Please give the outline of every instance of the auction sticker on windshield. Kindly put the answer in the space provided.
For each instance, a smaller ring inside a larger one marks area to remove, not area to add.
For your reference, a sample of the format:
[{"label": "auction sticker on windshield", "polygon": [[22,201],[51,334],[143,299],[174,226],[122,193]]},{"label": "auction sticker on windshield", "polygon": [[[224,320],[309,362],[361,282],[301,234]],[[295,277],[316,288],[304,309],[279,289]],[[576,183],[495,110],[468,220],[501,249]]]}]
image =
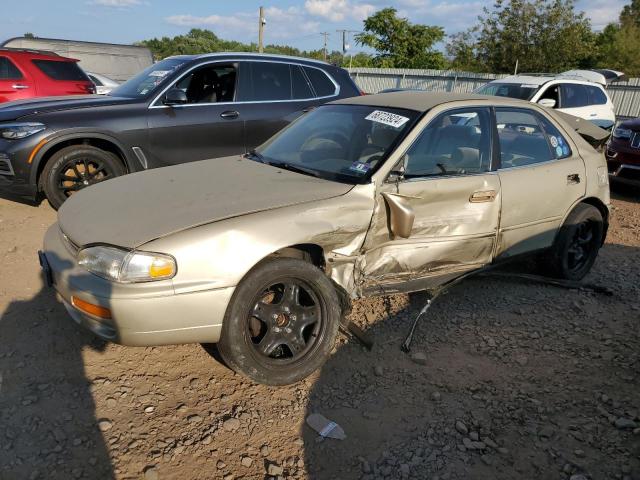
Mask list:
[{"label": "auction sticker on windshield", "polygon": [[396,114],[379,110],[375,110],[365,117],[365,119],[397,128],[398,128],[405,124],[410,118]]},{"label": "auction sticker on windshield", "polygon": [[149,73],[149,76],[154,77],[163,77],[170,73],[172,71],[168,70],[156,70]]}]

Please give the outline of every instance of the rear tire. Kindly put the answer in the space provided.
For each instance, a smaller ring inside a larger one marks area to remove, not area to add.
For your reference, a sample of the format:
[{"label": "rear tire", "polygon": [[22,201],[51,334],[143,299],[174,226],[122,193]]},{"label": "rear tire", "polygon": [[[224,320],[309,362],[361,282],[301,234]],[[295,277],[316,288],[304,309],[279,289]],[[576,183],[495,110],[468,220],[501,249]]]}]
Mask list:
[{"label": "rear tire", "polygon": [[89,145],[73,145],[64,148],[52,155],[45,165],[39,180],[39,187],[44,193],[51,206],[57,210],[70,195],[88,186],[125,174],[125,168],[120,159],[111,153]]},{"label": "rear tire", "polygon": [[259,383],[271,385],[288,385],[303,379],[321,367],[332,351],[339,328],[341,313],[339,299],[332,283],[321,270],[308,262],[292,258],[277,258],[262,262],[245,277],[236,289],[225,314],[220,341],[217,346],[220,354],[229,367]]},{"label": "rear tire", "polygon": [[581,203],[572,210],[562,226],[554,244],[547,258],[547,273],[555,277],[575,281],[579,281],[589,272],[595,261],[602,242],[604,228],[602,215],[597,208],[589,204]]}]

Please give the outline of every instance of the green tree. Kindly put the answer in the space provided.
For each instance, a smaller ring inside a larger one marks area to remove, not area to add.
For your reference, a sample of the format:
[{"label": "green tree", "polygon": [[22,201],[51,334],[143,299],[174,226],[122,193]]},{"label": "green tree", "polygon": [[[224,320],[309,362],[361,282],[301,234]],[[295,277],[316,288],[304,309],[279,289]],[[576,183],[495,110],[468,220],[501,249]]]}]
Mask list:
[{"label": "green tree", "polygon": [[625,6],[622,10],[619,17],[619,23],[611,23],[597,36],[597,66],[603,68],[609,68],[625,72],[629,76],[640,76],[640,0],[633,0],[630,4]]},{"label": "green tree", "polygon": [[[595,36],[592,32],[590,23],[583,12],[576,12],[574,0],[496,0],[492,9],[486,8],[479,18],[478,25],[467,32],[466,43],[461,46],[459,37],[451,37],[446,51],[452,55],[454,64],[470,65],[475,69],[481,69],[497,73],[512,73],[518,61],[518,71],[541,72],[556,72],[577,67],[587,67],[591,61],[595,44]],[[475,63],[469,60],[475,57]]]},{"label": "green tree", "polygon": [[638,26],[640,26],[640,0],[632,0],[630,4],[623,7],[620,16],[620,23],[623,25],[630,23],[634,23]]},{"label": "green tree", "polygon": [[405,18],[398,18],[396,8],[384,8],[364,20],[364,32],[356,35],[355,39],[358,44],[372,48],[377,53],[374,59],[375,66],[385,68],[430,68],[439,69],[447,65],[444,56],[441,52],[434,49],[434,45],[444,39],[444,32],[443,27],[412,24]]}]

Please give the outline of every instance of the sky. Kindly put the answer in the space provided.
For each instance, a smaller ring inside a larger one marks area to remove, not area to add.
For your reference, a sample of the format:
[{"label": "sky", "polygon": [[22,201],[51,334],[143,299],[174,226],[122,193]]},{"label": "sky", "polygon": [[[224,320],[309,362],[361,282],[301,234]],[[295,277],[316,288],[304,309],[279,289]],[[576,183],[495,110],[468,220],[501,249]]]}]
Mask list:
[{"label": "sky", "polygon": [[[323,38],[319,32],[330,32],[328,44],[330,50],[341,50],[341,35],[336,29],[361,30],[363,19],[377,10],[392,5],[402,15],[414,23],[443,26],[447,34],[465,30],[476,23],[482,8],[493,4],[493,0],[305,0],[296,2],[287,0],[239,0],[233,1],[201,0],[22,0],[18,2],[11,1],[11,8],[4,9],[0,21],[0,41],[29,32],[41,37],[116,43],[130,43],[148,38],[179,35],[187,32],[192,28],[208,28],[222,38],[257,43],[258,11],[260,5],[265,6],[265,44],[288,44],[305,50],[322,48]],[[577,0],[577,9],[585,11],[597,31],[608,23],[616,20],[625,0]],[[352,41],[352,51],[359,51]]]}]

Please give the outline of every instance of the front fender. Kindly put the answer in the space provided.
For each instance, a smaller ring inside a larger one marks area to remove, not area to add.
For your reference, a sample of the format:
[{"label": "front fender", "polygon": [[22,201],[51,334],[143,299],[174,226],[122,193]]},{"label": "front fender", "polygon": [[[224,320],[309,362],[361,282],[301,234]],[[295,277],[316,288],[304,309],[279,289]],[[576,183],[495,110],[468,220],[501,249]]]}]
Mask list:
[{"label": "front fender", "polygon": [[300,244],[314,244],[322,248],[330,277],[350,294],[354,291],[354,266],[370,224],[374,205],[374,184],[356,186],[345,195],[311,203],[306,203],[254,213],[196,227],[155,240],[144,245],[139,249],[167,253],[177,259],[178,273],[173,280],[176,294],[182,293],[235,286],[258,263],[278,250]]},{"label": "front fender", "polygon": [[142,169],[136,162],[133,152],[121,142],[109,133],[97,132],[94,130],[84,130],[80,129],[72,131],[66,130],[62,132],[54,132],[47,140],[43,147],[37,153],[33,158],[30,179],[32,184],[37,184],[38,174],[41,170],[40,165],[44,158],[46,158],[48,153],[54,149],[62,143],[75,140],[92,139],[105,141],[115,145],[124,157],[126,166],[128,171],[133,172]]}]

